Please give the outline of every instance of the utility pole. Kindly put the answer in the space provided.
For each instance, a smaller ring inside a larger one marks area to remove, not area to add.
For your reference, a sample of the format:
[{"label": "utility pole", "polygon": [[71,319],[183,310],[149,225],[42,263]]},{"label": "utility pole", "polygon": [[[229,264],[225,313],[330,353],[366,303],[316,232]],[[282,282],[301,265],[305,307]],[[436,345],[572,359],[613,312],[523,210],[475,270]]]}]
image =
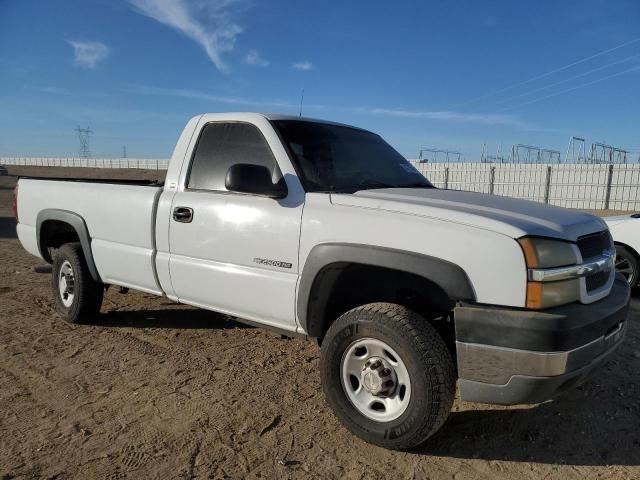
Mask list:
[{"label": "utility pole", "polygon": [[91,158],[90,143],[90,136],[94,133],[89,127],[85,128],[80,128],[79,126],[73,131],[77,132],[79,141],[79,156],[82,158]]}]

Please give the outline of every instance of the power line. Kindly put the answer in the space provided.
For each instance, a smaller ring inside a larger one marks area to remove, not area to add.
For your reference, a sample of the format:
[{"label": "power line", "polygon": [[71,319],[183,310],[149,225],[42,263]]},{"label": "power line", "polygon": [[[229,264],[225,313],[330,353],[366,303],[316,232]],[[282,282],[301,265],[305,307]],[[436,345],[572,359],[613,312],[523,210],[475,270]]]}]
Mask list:
[{"label": "power line", "polygon": [[567,89],[545,96],[534,99],[530,101],[524,102],[511,107],[505,108],[500,110],[501,112],[511,110],[534,103],[566,93],[582,88],[613,78],[635,71],[639,71],[640,67],[632,67],[632,68],[603,77],[590,82],[586,83]]},{"label": "power line", "polygon": [[618,64],[627,62],[635,58],[638,58],[638,53],[633,55],[625,58],[602,66],[560,81],[532,90],[528,92],[511,97],[504,100],[498,101],[501,103],[505,103],[513,100],[531,95],[531,94],[546,90],[554,87],[589,75],[596,72],[606,69],[610,67]]},{"label": "power line", "polygon": [[486,94],[480,96],[457,105],[454,106],[457,107],[464,106],[486,98],[488,98],[512,89],[519,86],[533,82],[568,69],[598,57],[638,42],[640,38],[636,38],[629,41],[606,50],[597,53],[573,62],[558,68],[517,83],[508,86],[493,92]]}]

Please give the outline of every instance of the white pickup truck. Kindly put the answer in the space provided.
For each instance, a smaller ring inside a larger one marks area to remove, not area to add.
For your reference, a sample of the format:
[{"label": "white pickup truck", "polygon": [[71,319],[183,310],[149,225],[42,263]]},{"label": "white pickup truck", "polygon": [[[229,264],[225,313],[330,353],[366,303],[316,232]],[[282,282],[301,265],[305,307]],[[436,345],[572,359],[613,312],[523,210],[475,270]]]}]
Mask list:
[{"label": "white pickup truck", "polygon": [[598,217],[520,200],[436,188],[378,135],[358,128],[318,120],[251,113],[203,114],[188,121],[171,158],[165,183],[20,178],[15,193],[18,237],[25,249],[53,264],[52,288],[58,312],[72,323],[99,313],[105,285],[117,285],[168,297],[172,300],[236,316],[246,322],[316,339],[321,345],[319,372],[328,403],[343,423],[358,436],[386,448],[405,449],[418,446],[442,426],[451,410],[457,382],[462,400],[501,404],[536,403],[580,382],[620,344],[625,334],[630,285],[614,270],[614,247],[607,227]]},{"label": "white pickup truck", "polygon": [[637,287],[640,283],[640,214],[635,213],[630,215],[625,215],[606,217],[603,218],[612,234],[614,240],[616,252],[616,270],[626,278],[632,288]]}]

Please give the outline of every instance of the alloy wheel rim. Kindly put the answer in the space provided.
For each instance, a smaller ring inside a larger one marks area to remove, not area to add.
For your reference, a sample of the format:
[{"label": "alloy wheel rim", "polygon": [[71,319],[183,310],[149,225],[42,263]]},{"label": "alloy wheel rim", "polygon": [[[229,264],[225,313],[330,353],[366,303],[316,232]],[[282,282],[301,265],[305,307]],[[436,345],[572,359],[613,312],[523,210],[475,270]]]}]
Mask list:
[{"label": "alloy wheel rim", "polygon": [[629,260],[623,256],[616,254],[615,263],[615,267],[616,271],[622,274],[630,284],[632,282],[632,278],[634,273],[631,264]]}]

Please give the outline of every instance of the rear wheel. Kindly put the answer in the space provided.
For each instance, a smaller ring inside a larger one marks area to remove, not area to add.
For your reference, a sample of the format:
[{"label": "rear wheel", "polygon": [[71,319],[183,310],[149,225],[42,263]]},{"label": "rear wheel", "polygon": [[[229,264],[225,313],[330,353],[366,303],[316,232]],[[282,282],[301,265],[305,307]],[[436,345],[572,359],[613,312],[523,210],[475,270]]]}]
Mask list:
[{"label": "rear wheel", "polygon": [[640,279],[640,265],[638,260],[634,253],[633,253],[628,249],[622,246],[616,245],[616,254],[615,265],[616,271],[623,274],[629,283],[631,287],[635,287],[638,283]]},{"label": "rear wheel", "polygon": [[78,323],[84,319],[88,319],[97,315],[101,307],[104,289],[102,284],[94,280],[90,273],[80,243],[69,243],[64,245],[56,252],[52,269],[52,291],[55,301],[56,310],[68,323]]},{"label": "rear wheel", "polygon": [[452,358],[442,338],[424,318],[403,306],[386,303],[375,303],[356,308],[344,314],[331,325],[322,344],[321,357],[321,378],[327,401],[343,424],[352,432],[367,441],[387,448],[403,450],[413,448],[423,443],[443,425],[450,412],[455,392],[455,372]]}]

